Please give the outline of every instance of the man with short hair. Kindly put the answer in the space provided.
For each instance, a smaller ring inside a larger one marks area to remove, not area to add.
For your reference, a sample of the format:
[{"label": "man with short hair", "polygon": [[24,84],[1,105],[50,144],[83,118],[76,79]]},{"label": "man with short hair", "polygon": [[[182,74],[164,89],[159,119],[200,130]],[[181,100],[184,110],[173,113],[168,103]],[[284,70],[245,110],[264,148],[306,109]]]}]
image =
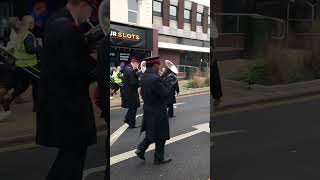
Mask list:
[{"label": "man with short hair", "polygon": [[41,67],[39,95],[37,118],[37,128],[36,143],[48,147],[55,147],[59,149],[57,157],[48,174],[46,180],[81,180],[85,163],[87,148],[91,145],[96,144],[97,140],[95,121],[93,109],[89,91],[89,86],[96,78],[91,76],[90,53],[88,49],[88,45],[79,27],[83,23],[85,23],[90,16],[95,6],[90,0],[68,0],[67,5],[55,13],[49,18],[45,27],[43,50],[41,56]]},{"label": "man with short hair", "polygon": [[138,90],[140,86],[139,77],[137,74],[141,59],[137,56],[132,56],[131,59],[131,63],[124,68],[122,85],[123,84],[121,91],[121,98],[122,102],[121,105],[123,108],[127,108],[128,110],[123,121],[129,125],[129,128],[136,128],[140,126],[136,126],[136,115],[138,107],[140,107],[140,100],[138,92]]}]

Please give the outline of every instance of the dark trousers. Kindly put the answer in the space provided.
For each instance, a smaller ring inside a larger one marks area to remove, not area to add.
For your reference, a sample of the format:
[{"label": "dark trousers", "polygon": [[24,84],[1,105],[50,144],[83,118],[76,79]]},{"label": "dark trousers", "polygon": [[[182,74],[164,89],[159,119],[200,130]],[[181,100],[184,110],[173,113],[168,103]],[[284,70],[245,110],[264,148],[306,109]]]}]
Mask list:
[{"label": "dark trousers", "polygon": [[111,92],[110,95],[113,96],[115,92],[116,93],[121,87],[121,86],[115,83],[114,83],[111,88]]},{"label": "dark trousers", "polygon": [[33,106],[33,110],[35,113],[36,109],[37,96],[38,84],[38,79],[33,75],[28,72],[25,71],[28,70],[37,75],[40,73],[36,72],[35,71],[33,68],[28,67],[24,69],[19,67],[16,67],[14,74],[14,78],[13,87],[14,90],[11,97],[8,101],[5,109],[6,111],[10,109],[10,105],[15,98],[25,92],[29,87],[29,86],[31,82],[32,88]]},{"label": "dark trousers", "polygon": [[[160,161],[164,159],[164,149],[166,140],[157,140],[155,141],[155,145],[154,160],[156,161]],[[153,143],[153,142],[146,138],[144,138],[144,140],[138,145],[138,149],[143,152],[144,152],[148,149],[149,145]]]},{"label": "dark trousers", "polygon": [[167,104],[168,112],[168,116],[171,117],[174,115],[174,109],[173,104]]},{"label": "dark trousers", "polygon": [[67,149],[60,149],[56,158],[56,159],[51,168],[46,179],[47,180],[82,180],[83,171],[85,163],[87,147],[76,149],[71,150]]},{"label": "dark trousers", "polygon": [[135,126],[136,122],[136,118],[137,108],[129,108],[125,117],[125,123],[126,123],[130,126]]}]

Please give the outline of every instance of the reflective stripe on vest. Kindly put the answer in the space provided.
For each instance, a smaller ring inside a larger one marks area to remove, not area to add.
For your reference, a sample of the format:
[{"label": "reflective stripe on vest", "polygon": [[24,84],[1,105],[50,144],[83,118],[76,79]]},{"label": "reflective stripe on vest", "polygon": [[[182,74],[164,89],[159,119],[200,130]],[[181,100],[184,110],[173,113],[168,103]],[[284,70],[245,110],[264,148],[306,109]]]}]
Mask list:
[{"label": "reflective stripe on vest", "polygon": [[16,61],[16,65],[20,67],[28,67],[37,65],[37,58],[35,54],[30,54],[26,52],[26,49],[24,43],[25,39],[30,35],[33,37],[34,41],[34,48],[36,45],[36,40],[34,36],[31,32],[28,32],[22,35],[19,35],[16,40],[15,54],[14,52],[15,57],[19,60]]}]

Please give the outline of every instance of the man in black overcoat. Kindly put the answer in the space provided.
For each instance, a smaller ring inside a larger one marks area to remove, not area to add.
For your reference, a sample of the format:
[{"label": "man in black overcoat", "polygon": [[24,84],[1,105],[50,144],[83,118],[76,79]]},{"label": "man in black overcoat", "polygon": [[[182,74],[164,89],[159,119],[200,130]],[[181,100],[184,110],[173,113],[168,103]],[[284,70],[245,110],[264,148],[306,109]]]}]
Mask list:
[{"label": "man in black overcoat", "polygon": [[48,147],[55,147],[59,149],[57,157],[48,174],[47,180],[81,180],[88,146],[95,144],[97,140],[95,122],[93,108],[89,92],[89,84],[93,82],[95,77],[90,76],[92,64],[90,64],[90,53],[84,37],[79,28],[80,24],[83,23],[90,17],[95,5],[91,0],[68,0],[67,5],[52,15],[47,22],[45,29],[43,50],[41,56],[41,68],[37,120],[37,126],[36,143]]},{"label": "man in black overcoat", "polygon": [[135,128],[140,126],[136,126],[136,115],[138,107],[140,107],[140,100],[138,92],[138,88],[140,87],[139,76],[137,73],[139,71],[139,67],[141,60],[141,58],[137,56],[133,56],[131,59],[131,63],[127,65],[124,69],[123,75],[123,79],[122,83],[123,85],[121,91],[121,101],[122,99],[121,105],[123,108],[127,108],[128,110],[123,121],[129,125],[129,128]]},{"label": "man in black overcoat", "polygon": [[141,94],[144,102],[143,109],[144,113],[143,118],[143,122],[141,132],[146,132],[144,140],[139,144],[136,153],[140,159],[145,160],[144,154],[147,149],[151,143],[155,143],[154,163],[159,164],[167,163],[172,160],[164,157],[164,149],[166,140],[170,139],[169,127],[169,123],[167,113],[166,99],[168,98],[169,94],[169,89],[166,88],[159,74],[160,62],[159,57],[151,57],[146,59],[145,59],[147,66],[145,73],[141,75]]}]

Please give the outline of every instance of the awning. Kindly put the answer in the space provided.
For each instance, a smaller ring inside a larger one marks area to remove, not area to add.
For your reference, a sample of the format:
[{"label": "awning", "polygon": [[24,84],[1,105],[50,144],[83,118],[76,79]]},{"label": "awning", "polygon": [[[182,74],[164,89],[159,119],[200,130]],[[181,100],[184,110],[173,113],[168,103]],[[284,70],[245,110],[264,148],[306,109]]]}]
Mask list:
[{"label": "awning", "polygon": [[159,42],[158,44],[158,48],[163,49],[179,50],[184,51],[199,52],[210,53],[210,48],[194,46],[183,45],[179,44],[169,43]]}]

